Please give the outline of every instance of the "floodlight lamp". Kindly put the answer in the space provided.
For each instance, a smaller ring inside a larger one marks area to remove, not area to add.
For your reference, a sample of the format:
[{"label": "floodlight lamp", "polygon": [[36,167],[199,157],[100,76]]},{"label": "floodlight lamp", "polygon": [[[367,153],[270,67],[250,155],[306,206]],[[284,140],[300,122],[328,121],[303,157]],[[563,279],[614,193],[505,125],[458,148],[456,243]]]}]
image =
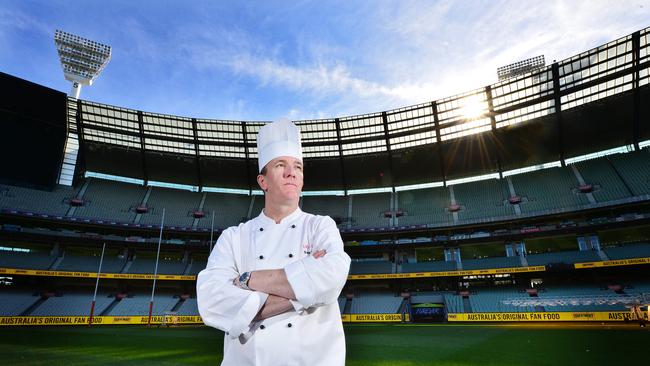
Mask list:
[{"label": "floodlight lamp", "polygon": [[56,30],[54,39],[58,54],[64,73],[65,78],[73,83],[72,90],[70,95],[76,98],[80,97],[79,96],[81,85],[91,85],[111,59],[111,47],[94,41],[59,30]]}]

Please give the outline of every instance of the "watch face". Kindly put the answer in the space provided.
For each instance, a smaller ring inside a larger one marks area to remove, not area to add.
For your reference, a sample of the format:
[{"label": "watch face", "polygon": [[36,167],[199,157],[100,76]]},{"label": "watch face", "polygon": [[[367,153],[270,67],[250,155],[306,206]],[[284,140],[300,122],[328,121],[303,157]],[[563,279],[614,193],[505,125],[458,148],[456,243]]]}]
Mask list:
[{"label": "watch face", "polygon": [[243,284],[247,284],[246,283],[248,279],[249,274],[248,272],[244,272],[239,278],[239,282]]}]

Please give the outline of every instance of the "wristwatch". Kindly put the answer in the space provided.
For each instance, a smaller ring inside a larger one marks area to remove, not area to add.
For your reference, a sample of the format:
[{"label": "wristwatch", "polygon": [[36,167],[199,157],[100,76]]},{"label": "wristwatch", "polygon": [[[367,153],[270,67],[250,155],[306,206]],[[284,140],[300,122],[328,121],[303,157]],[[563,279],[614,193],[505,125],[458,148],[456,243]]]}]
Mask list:
[{"label": "wristwatch", "polygon": [[240,275],[239,280],[240,285],[243,289],[250,290],[251,290],[248,285],[251,275],[251,272],[245,272]]}]

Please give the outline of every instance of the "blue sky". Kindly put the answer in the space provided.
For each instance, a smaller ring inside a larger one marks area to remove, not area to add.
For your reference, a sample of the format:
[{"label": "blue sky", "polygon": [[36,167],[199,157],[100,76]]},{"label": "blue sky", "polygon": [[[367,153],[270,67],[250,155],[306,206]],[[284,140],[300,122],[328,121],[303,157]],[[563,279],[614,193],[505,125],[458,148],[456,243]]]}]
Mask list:
[{"label": "blue sky", "polygon": [[650,25],[650,0],[622,1],[409,1],[153,1],[1,0],[0,5],[0,71],[66,92],[71,86],[64,79],[53,41],[54,30],[59,29],[113,46],[112,60],[93,85],[82,90],[81,98],[98,102],[161,113],[206,118],[245,120],[304,119],[332,117],[375,112],[443,98],[496,82],[496,67],[541,54],[550,62],[563,59]]}]

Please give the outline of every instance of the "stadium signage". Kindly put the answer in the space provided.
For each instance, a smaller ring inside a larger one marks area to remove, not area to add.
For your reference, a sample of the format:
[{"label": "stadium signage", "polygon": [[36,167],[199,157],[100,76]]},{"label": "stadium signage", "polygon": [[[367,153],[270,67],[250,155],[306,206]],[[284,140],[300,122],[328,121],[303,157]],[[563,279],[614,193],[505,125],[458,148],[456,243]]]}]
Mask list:
[{"label": "stadium signage", "polygon": [[[36,270],[23,269],[5,268],[0,268],[0,274],[26,275],[31,276],[58,277],[94,278],[98,277],[96,272],[84,272],[62,271]],[[154,280],[154,274],[132,274],[110,273],[101,273],[99,278],[122,279]],[[196,279],[196,276],[192,275],[173,275],[164,274],[156,276],[157,280],[181,280],[192,281]]]},{"label": "stadium signage", "polygon": [[[382,279],[417,278],[466,276],[475,275],[539,272],[545,271],[545,266],[530,266],[528,267],[520,267],[472,270],[458,271],[427,272],[405,273],[367,274],[355,275],[349,275],[347,280]],[[57,271],[7,268],[0,268],[0,274],[55,277],[97,278],[97,272],[91,272]],[[101,273],[99,278],[137,280],[153,280],[154,274],[133,274],[111,273]],[[192,281],[196,280],[196,276],[192,275],[173,275],[164,274],[156,276],[158,280],[171,280]]]},{"label": "stadium signage", "polygon": [[429,272],[405,273],[383,274],[371,274],[349,275],[347,280],[379,279],[417,278],[436,277],[443,277],[466,276],[475,275],[498,274],[523,273],[526,272],[541,272],[546,270],[544,266],[531,266],[527,267],[516,267],[508,268],[486,269],[475,270],[455,271]]},{"label": "stadium signage", "polygon": [[343,323],[364,322],[362,323],[373,322],[395,322],[410,321],[409,314],[399,314],[391,313],[389,314],[342,314],[341,317]]},{"label": "stadium signage", "polygon": [[[89,316],[5,316],[0,318],[0,326],[39,326],[62,325],[89,325]],[[395,322],[410,321],[409,314],[343,314],[341,317],[343,323]],[[93,325],[148,325],[148,316],[95,316],[92,321]],[[191,324],[203,324],[201,317],[197,316],[166,315],[164,316],[152,316],[151,324],[172,324],[176,325]]]},{"label": "stadium signage", "polygon": [[575,269],[580,269],[602,267],[624,266],[631,265],[635,265],[650,264],[650,257],[646,257],[644,258],[637,258],[618,260],[603,261],[591,262],[575,263],[574,265]]},{"label": "stadium signage", "polygon": [[[6,317],[0,317],[0,326],[37,326],[60,325],[89,325],[89,316],[8,316]],[[93,319],[93,325],[115,325],[138,324],[148,324],[148,316],[95,316]],[[165,315],[166,319],[162,316],[152,316],[151,324],[203,324],[202,320],[200,316],[191,316]]]},{"label": "stadium signage", "polygon": [[631,316],[630,312],[548,312],[494,313],[450,313],[446,315],[449,322],[542,322],[565,321],[621,321],[630,320]]}]

